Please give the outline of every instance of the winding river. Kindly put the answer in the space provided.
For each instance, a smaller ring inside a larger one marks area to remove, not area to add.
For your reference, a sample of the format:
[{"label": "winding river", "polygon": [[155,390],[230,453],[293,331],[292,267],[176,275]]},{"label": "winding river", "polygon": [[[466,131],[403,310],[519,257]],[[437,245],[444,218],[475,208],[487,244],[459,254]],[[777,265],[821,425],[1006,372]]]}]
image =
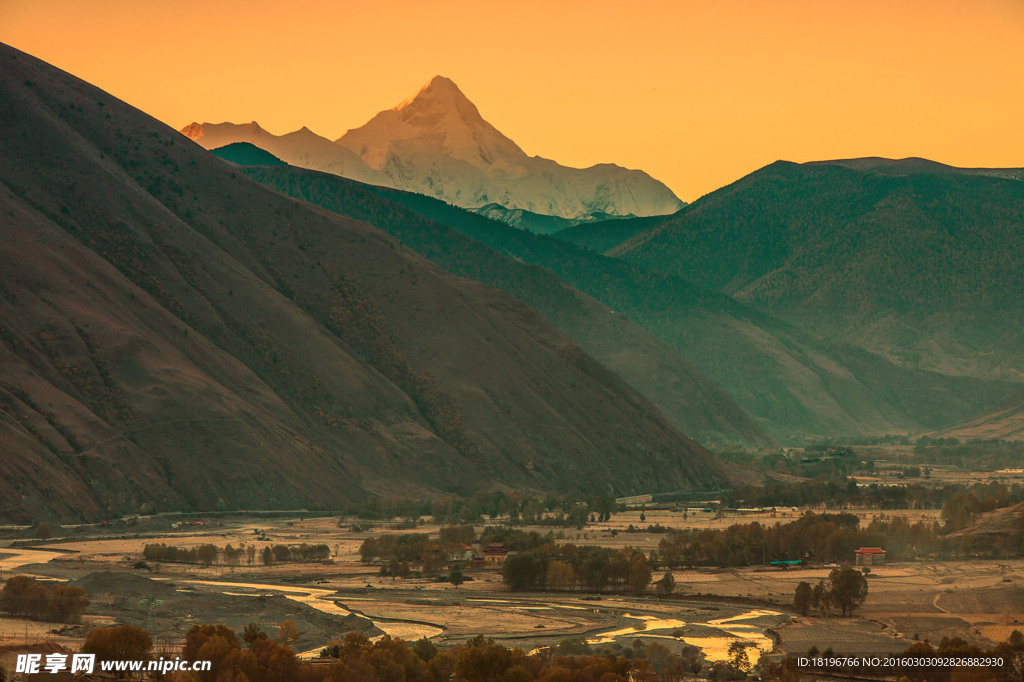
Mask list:
[{"label": "winding river", "polygon": [[[760,652],[771,652],[774,642],[765,634],[763,626],[743,622],[766,616],[780,616],[780,612],[765,610],[752,610],[733,616],[701,622],[689,622],[676,619],[667,619],[650,616],[634,616],[627,613],[623,616],[640,621],[635,626],[602,632],[587,640],[590,644],[612,643],[617,637],[657,637],[669,639],[679,639],[688,644],[699,647],[707,660],[711,662],[728,660],[728,649],[734,642],[741,641],[747,649],[755,648]],[[728,634],[702,637],[686,636],[676,637],[666,631],[682,628],[688,625],[699,625],[715,628]]]},{"label": "winding river", "polygon": [[[275,592],[295,601],[332,615],[347,616],[354,612],[338,605],[331,597],[337,593],[333,590],[304,587],[285,586],[272,584],[167,578],[156,578],[182,584],[195,584],[220,588],[219,592],[229,595],[257,597],[259,592]],[[0,548],[0,577],[5,572],[9,574],[26,565],[46,563],[57,557],[67,556],[67,553],[43,550],[32,550],[16,548]],[[386,635],[411,641],[425,637],[432,638],[442,633],[444,629],[439,626],[375,619],[358,614],[367,618]],[[301,658],[311,658],[319,653],[323,646],[297,654]],[[253,590],[256,594],[231,591],[231,588]],[[377,639],[385,635],[380,635],[372,639]],[[47,576],[33,576],[43,578]]]},{"label": "winding river", "polygon": [[[332,615],[347,616],[355,613],[337,604],[333,597],[337,594],[335,590],[256,583],[200,580],[175,580],[176,583],[193,584],[218,587],[254,590],[258,592],[278,592],[287,598]],[[359,615],[368,619],[386,635],[412,642],[424,637],[432,638],[442,633],[444,629],[438,626],[379,619],[375,620],[360,613]],[[311,658],[316,656],[323,646],[297,654],[302,658]],[[255,597],[259,594],[252,594],[219,590],[223,594]],[[370,640],[378,639],[385,635],[379,635]]]},{"label": "winding river", "polygon": [[[742,641],[746,647],[766,651],[772,650],[773,642],[764,632],[763,626],[745,622],[764,616],[780,616],[779,612],[767,610],[752,610],[733,616],[701,622],[689,622],[677,619],[625,614],[626,618],[638,620],[637,625],[602,632],[587,640],[592,644],[609,643],[620,637],[637,636],[677,639],[669,632],[690,625],[701,625],[717,629],[728,634],[703,637],[683,636],[679,638],[686,643],[701,648],[706,659],[713,662],[727,660],[729,646],[736,641]],[[335,601],[338,593],[334,590],[261,583],[162,578],[184,584],[193,584],[219,588],[220,592],[227,595],[257,597],[260,592],[275,592],[295,601],[332,615],[347,616],[356,613],[341,606]],[[408,641],[436,637],[444,631],[441,626],[373,618],[357,613],[367,618],[386,635]],[[26,565],[44,563],[68,554],[61,552],[12,548],[1,548],[0,553],[0,576]],[[474,601],[513,604],[513,600],[471,598],[467,601]],[[302,658],[315,658],[322,646],[297,654]],[[373,601],[355,597],[353,601]],[[256,593],[240,592],[234,590],[249,590]],[[544,608],[563,608],[557,605]],[[564,608],[584,608],[568,606]]]}]

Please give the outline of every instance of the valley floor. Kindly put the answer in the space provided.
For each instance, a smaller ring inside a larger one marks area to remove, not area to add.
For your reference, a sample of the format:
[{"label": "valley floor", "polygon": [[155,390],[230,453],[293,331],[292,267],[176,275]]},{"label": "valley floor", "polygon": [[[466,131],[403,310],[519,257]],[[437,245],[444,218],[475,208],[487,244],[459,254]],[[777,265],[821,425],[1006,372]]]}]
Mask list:
[{"label": "valley floor", "polygon": [[[271,518],[244,515],[205,520],[205,525],[172,528],[169,518],[147,517],[122,526],[65,528],[63,537],[27,548],[9,536],[0,542],[0,565],[4,576],[21,573],[66,580],[83,578],[93,601],[80,626],[67,627],[8,618],[0,618],[0,646],[46,641],[75,648],[91,626],[125,622],[149,627],[161,647],[176,649],[191,624],[224,622],[238,631],[252,620],[272,634],[285,618],[298,624],[300,635],[293,648],[309,656],[348,630],[357,629],[372,637],[385,633],[410,640],[428,636],[442,647],[483,633],[504,644],[530,650],[574,637],[632,647],[656,642],[675,651],[698,646],[709,660],[722,660],[729,643],[739,639],[766,651],[802,655],[813,647],[842,654],[878,654],[902,651],[916,640],[938,641],[955,635],[982,646],[1005,640],[1014,629],[1024,629],[1024,560],[919,561],[872,567],[867,601],[854,618],[799,617],[792,610],[792,595],[800,580],[813,584],[829,575],[830,566],[782,570],[759,567],[675,570],[676,592],[670,597],[586,594],[578,592],[510,593],[496,569],[467,570],[467,581],[459,587],[426,576],[397,579],[379,576],[379,567],[359,561],[358,546],[367,536],[410,531],[374,530],[354,532],[334,518]],[[179,546],[324,543],[332,549],[331,561],[264,565],[209,566],[166,563],[135,569],[145,544],[160,542]],[[624,532],[628,524],[682,523],[676,512],[648,510],[642,523],[638,511],[613,515],[612,522],[563,531],[567,542],[656,549],[659,534]],[[737,520],[688,515],[687,525],[723,527]],[[763,513],[782,522],[795,511]],[[146,595],[161,600],[151,610],[140,602]],[[929,517],[933,513],[914,510],[896,513]],[[415,531],[437,533],[437,525],[424,525]]]}]

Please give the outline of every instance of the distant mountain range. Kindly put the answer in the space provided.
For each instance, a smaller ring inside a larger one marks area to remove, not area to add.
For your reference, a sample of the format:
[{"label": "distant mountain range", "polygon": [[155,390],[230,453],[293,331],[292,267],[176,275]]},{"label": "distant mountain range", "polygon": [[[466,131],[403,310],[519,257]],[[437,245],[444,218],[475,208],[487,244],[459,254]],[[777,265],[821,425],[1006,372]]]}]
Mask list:
[{"label": "distant mountain range", "polygon": [[671,214],[684,205],[666,186],[639,170],[629,170],[613,164],[600,164],[584,169],[569,168],[539,156],[528,156],[521,148],[486,121],[474,105],[449,78],[435,77],[413,97],[393,108],[381,112],[364,125],[351,130],[334,142],[304,129],[282,136],[271,135],[254,122],[246,125],[193,123],[180,131],[209,150],[237,142],[249,142],[296,166],[328,172],[355,180],[421,193],[464,208],[477,209],[494,205],[508,211],[511,225],[522,218],[516,211],[571,220],[592,220],[596,216],[645,216]]},{"label": "distant mountain range", "polygon": [[677,431],[646,398],[526,305],[502,291],[446,272],[367,222],[354,220],[264,188],[160,123],[92,86],[12,48],[0,45],[0,207],[5,225],[0,246],[0,487],[0,518],[11,520],[96,518],[133,512],[251,508],[336,508],[370,494],[428,496],[503,488],[621,493],[719,486],[723,474],[704,449]]}]

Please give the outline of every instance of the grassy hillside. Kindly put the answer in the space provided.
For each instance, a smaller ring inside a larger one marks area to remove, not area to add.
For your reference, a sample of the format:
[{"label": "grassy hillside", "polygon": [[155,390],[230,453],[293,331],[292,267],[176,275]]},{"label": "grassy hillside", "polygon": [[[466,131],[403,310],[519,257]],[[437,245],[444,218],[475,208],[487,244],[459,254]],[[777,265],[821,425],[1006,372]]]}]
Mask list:
[{"label": "grassy hillside", "polygon": [[779,161],[705,197],[672,218],[635,235],[608,253],[630,262],[701,283],[834,342],[851,343],[891,358],[901,365],[955,375],[1024,380],[1024,276],[1024,185],[1011,170],[964,171],[918,159],[895,161],[865,159],[800,165]]}]

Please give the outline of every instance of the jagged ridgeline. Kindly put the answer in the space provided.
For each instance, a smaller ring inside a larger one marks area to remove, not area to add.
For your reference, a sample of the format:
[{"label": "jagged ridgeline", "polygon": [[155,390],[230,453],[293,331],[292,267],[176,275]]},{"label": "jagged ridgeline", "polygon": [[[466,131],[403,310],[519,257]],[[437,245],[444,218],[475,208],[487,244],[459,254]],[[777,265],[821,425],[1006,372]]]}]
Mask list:
[{"label": "jagged ridgeline", "polygon": [[720,475],[705,451],[671,425],[651,403],[534,311],[501,291],[450,275],[369,224],[309,206],[260,186],[155,120],[67,74],[6,46],[0,49],[0,197],[5,238],[0,243],[0,516],[14,521],[40,517],[87,518],[144,510],[240,508],[334,508],[370,493],[424,496],[496,487],[623,492],[717,486]]}]

